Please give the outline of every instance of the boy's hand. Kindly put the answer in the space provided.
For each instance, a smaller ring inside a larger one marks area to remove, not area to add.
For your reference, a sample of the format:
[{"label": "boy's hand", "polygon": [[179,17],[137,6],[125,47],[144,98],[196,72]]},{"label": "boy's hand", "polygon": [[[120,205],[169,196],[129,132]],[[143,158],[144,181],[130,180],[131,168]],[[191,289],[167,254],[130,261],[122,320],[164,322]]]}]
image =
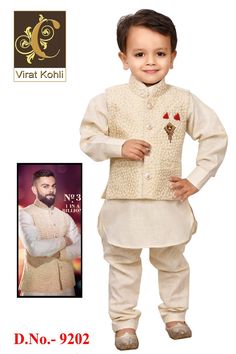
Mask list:
[{"label": "boy's hand", "polygon": [[122,147],[122,157],[132,160],[137,161],[143,160],[145,156],[149,154],[151,149],[151,145],[148,143],[142,140],[134,139],[130,139],[125,142]]},{"label": "boy's hand", "polygon": [[172,176],[171,178],[170,176],[171,188],[174,193],[176,199],[182,201],[186,200],[187,198],[193,194],[197,193],[199,191],[190,181],[186,179],[182,179],[178,177],[174,176]]}]

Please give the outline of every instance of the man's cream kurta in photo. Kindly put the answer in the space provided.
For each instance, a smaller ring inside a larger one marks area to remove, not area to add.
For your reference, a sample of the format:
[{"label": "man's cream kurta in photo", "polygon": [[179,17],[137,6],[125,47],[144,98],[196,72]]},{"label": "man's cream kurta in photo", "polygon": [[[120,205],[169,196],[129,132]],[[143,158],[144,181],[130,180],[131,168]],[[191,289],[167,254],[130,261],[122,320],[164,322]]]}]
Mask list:
[{"label": "man's cream kurta in photo", "polygon": [[[81,237],[77,227],[70,215],[53,206],[49,207],[39,200],[35,200],[34,204],[20,210],[20,237],[25,249],[24,268],[19,288],[22,290],[22,296],[74,296],[74,290],[75,280],[73,266],[71,261],[81,255]],[[72,241],[72,245],[66,246],[65,236],[69,237]]]}]

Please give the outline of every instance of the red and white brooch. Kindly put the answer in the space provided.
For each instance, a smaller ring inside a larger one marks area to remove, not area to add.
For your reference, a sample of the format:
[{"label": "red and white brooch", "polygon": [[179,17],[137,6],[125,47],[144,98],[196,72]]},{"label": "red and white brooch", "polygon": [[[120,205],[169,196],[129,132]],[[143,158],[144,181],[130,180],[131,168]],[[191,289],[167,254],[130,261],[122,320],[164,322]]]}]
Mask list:
[{"label": "red and white brooch", "polygon": [[[164,129],[166,132],[168,136],[169,141],[171,142],[172,140],[173,135],[176,128],[170,121],[164,128]],[[175,121],[180,121],[180,115],[179,113],[175,113],[173,117]],[[163,119],[169,119],[170,117],[169,118],[169,113],[167,112],[163,115]]]}]

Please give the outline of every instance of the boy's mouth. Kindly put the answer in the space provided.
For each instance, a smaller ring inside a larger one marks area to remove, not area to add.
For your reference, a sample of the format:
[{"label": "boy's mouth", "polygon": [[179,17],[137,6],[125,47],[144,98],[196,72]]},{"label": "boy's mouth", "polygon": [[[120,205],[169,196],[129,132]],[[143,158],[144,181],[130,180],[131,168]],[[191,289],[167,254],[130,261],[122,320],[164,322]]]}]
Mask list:
[{"label": "boy's mouth", "polygon": [[154,74],[158,72],[158,71],[156,68],[155,70],[153,69],[151,70],[144,70],[145,73],[150,74]]}]

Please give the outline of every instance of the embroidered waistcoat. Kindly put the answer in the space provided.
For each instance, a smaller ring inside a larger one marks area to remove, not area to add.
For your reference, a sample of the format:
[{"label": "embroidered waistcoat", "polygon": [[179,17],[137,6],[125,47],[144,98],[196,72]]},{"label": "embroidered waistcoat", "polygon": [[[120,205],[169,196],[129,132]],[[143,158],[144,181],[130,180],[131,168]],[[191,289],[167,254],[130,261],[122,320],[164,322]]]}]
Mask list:
[{"label": "embroidered waistcoat", "polygon": [[188,116],[189,92],[173,86],[167,85],[164,80],[155,85],[148,87],[141,83],[132,76],[128,84],[111,87],[106,92],[106,97],[108,113],[108,122],[109,136],[126,140],[133,139],[140,139],[146,141],[151,144],[151,150],[149,155],[144,157],[144,161],[133,161],[122,158],[111,158],[110,165],[110,173],[108,183],[102,198],[109,199],[139,199],[170,200],[174,199],[169,180],[170,176],[181,176],[181,161],[182,149]]},{"label": "embroidered waistcoat", "polygon": [[[60,291],[68,288],[72,288],[75,284],[74,273],[73,267],[71,262],[65,261],[59,259],[60,253],[58,253],[50,257],[33,257],[26,249],[26,254],[24,268],[20,285],[21,291],[34,292],[51,293]],[[37,229],[40,235],[40,239],[49,239],[57,237],[63,237],[67,235],[69,224],[68,215],[57,208],[49,208],[41,202],[36,201],[35,203],[30,205],[23,210],[30,214]],[[52,213],[53,215],[53,221],[52,218]]]}]

